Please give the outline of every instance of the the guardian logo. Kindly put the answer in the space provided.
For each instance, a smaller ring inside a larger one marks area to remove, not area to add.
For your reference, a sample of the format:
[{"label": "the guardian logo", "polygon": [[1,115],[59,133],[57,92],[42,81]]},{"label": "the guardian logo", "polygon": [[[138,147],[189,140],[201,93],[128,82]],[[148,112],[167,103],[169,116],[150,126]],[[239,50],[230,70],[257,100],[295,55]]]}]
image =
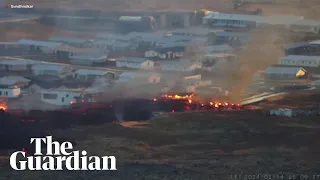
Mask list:
[{"label": "the guardian logo", "polygon": [[[60,143],[56,141],[52,141],[52,136],[48,136],[45,138],[31,138],[30,143],[35,143],[35,153],[31,156],[27,156],[25,152],[21,151],[14,152],[10,157],[10,166],[15,170],[78,170],[116,170],[116,158],[113,156],[105,156],[101,157],[95,156],[87,156],[87,151],[73,151],[73,146],[71,142],[66,142]],[[44,155],[42,152],[42,141],[46,146],[46,152]]]}]

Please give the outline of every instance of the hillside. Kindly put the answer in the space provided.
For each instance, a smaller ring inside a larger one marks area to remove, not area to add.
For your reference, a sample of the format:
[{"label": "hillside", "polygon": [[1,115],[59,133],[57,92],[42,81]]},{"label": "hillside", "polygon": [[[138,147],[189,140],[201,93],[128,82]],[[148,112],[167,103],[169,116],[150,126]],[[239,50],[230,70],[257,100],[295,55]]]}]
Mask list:
[{"label": "hillside", "polygon": [[320,171],[319,160],[320,145],[317,138],[320,134],[320,128],[316,123],[317,117],[312,117],[291,119],[276,117],[270,117],[260,112],[234,112],[220,113],[209,112],[203,113],[178,114],[160,117],[154,121],[138,123],[134,122],[128,122],[120,125],[112,124],[96,127],[77,128],[72,130],[62,130],[55,132],[55,137],[68,135],[79,142],[77,149],[86,150],[93,155],[116,155],[118,163],[118,172],[25,172],[11,171],[5,163],[0,169],[0,179],[42,179],[46,178],[55,179],[130,179],[134,180],[146,179],[150,180],[157,179],[230,179],[230,174],[279,174],[288,175],[293,173],[298,174],[312,174]]}]

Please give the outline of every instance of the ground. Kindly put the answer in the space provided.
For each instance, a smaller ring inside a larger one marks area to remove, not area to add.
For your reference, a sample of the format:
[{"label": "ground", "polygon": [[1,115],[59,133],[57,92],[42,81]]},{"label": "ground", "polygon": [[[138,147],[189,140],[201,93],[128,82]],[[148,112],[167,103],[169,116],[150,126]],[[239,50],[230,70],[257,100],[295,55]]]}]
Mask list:
[{"label": "ground", "polygon": [[67,135],[78,142],[77,149],[86,150],[92,155],[116,155],[118,164],[118,172],[112,172],[20,172],[10,170],[5,160],[0,170],[0,179],[42,179],[46,178],[55,179],[145,179],[149,180],[158,179],[188,179],[192,180],[201,179],[230,179],[230,175],[246,175],[250,174],[261,175],[283,175],[287,178],[291,174],[301,175],[306,173],[310,176],[320,171],[319,164],[320,146],[317,138],[320,134],[320,126],[316,124],[319,117],[294,118],[272,117],[263,112],[255,112],[231,112],[219,113],[213,112],[163,115],[152,121],[146,122],[128,122],[120,124],[109,124],[101,126],[81,127],[70,130],[59,130],[54,133],[55,138]]}]

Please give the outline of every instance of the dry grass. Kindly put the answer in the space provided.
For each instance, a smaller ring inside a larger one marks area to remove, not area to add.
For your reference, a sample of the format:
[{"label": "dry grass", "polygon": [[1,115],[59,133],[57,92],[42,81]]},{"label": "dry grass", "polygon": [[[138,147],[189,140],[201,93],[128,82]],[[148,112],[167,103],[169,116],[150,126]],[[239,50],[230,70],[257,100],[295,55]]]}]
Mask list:
[{"label": "dry grass", "polygon": [[[178,179],[206,179],[214,177],[221,179],[227,179],[228,173],[255,173],[259,172],[288,173],[294,170],[304,172],[307,168],[315,172],[319,171],[319,166],[314,165],[320,151],[317,138],[320,134],[319,129],[309,128],[307,119],[297,119],[293,121],[305,126],[290,126],[291,122],[278,117],[270,117],[258,112],[238,112],[218,113],[209,112],[205,113],[172,114],[168,117],[163,117],[147,122],[134,122],[119,124],[109,124],[101,126],[78,127],[71,130],[64,130],[56,131],[55,137],[67,135],[77,140],[78,144],[76,148],[82,150],[87,150],[90,154],[101,155],[115,155],[118,160],[119,172],[111,174],[106,172],[101,173],[95,172],[86,172],[78,174],[70,172],[12,172],[5,166],[0,169],[1,177],[19,178],[23,175],[25,179],[43,178],[49,176],[53,178],[70,179],[76,178],[95,177],[95,179],[103,179],[111,177],[115,179],[144,179],[141,177],[150,177],[146,179],[165,179],[165,177],[174,177]],[[297,166],[305,166],[297,170]]]}]

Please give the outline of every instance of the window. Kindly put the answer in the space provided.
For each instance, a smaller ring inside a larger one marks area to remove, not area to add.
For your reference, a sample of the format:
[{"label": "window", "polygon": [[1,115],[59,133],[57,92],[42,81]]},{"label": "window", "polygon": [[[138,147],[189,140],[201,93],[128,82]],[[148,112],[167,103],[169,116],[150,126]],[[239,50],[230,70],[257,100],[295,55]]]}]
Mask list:
[{"label": "window", "polygon": [[67,93],[66,95],[67,99],[69,96]]},{"label": "window", "polygon": [[0,91],[0,96],[2,96],[2,91]]},{"label": "window", "polygon": [[44,93],[42,96],[43,96],[43,99],[57,99],[58,95],[57,97],[57,94]]},{"label": "window", "polygon": [[63,103],[65,99],[64,98],[63,96],[61,100]]}]

